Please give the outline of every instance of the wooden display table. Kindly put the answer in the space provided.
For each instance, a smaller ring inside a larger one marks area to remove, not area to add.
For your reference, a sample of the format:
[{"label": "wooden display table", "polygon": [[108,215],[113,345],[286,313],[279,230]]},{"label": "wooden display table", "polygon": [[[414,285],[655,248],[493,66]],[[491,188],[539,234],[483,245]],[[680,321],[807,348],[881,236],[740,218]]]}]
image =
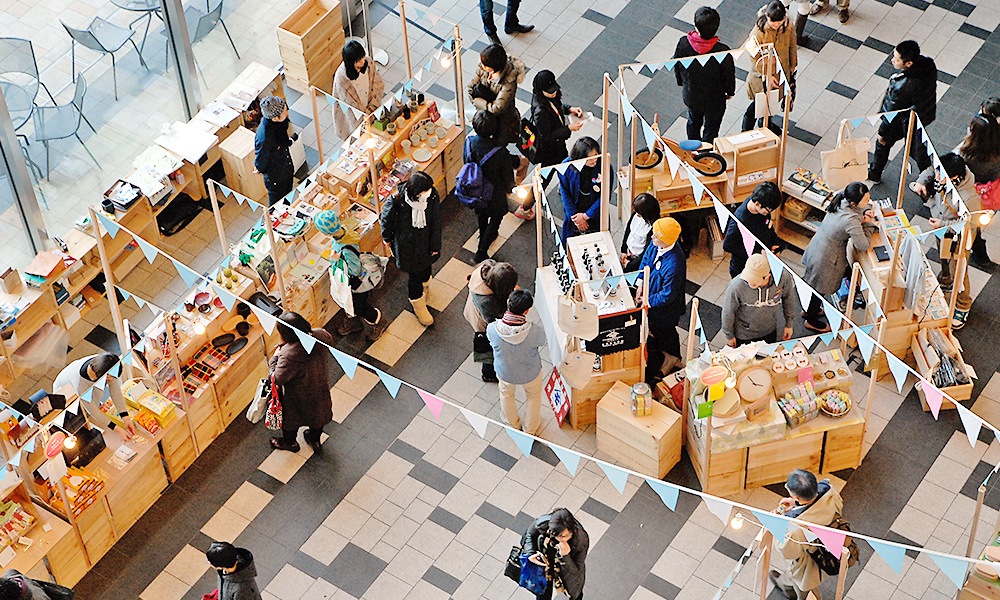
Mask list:
[{"label": "wooden display table", "polygon": [[223,165],[225,171],[227,186],[250,199],[260,202],[268,195],[261,175],[255,171],[254,163],[255,159],[255,134],[241,125],[233,131],[219,146]]},{"label": "wooden display table", "polygon": [[[995,580],[996,572],[991,572],[989,577],[984,577],[977,572],[977,564],[970,565],[966,581],[958,595],[958,600],[1000,600],[1000,581]],[[988,550],[991,554],[996,554],[1000,545],[1000,516],[998,516],[994,527],[984,549],[977,555],[973,555],[982,560],[995,562],[994,558],[987,555]],[[976,538],[976,525],[974,522],[971,537]],[[972,555],[973,543],[970,539],[969,555]]]},{"label": "wooden display table", "polygon": [[[650,169],[634,169],[635,182],[629,181],[631,167],[624,168],[618,175],[621,187],[625,189],[629,203],[641,193],[650,193],[656,197],[660,205],[661,217],[679,212],[702,209],[712,209],[711,199],[703,198],[700,205],[695,200],[691,184],[685,169],[679,168],[676,177],[672,177],[666,159],[658,165]],[[723,202],[730,202],[728,191],[729,178],[725,174],[714,177],[703,176],[699,179],[709,191]]]},{"label": "wooden display table", "polygon": [[615,458],[620,464],[644,474],[662,479],[680,459],[681,447],[681,415],[657,402],[652,402],[652,415],[636,417],[631,412],[630,386],[620,381],[615,383],[597,404],[597,446],[599,450]]}]

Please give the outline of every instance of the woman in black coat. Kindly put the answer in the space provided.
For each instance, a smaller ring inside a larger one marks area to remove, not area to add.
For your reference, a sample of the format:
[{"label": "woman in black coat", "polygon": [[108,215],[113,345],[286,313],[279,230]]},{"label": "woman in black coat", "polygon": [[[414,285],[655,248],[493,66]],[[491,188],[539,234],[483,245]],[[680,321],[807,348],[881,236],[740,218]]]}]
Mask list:
[{"label": "woman in black coat", "polygon": [[271,438],[271,446],[276,449],[298,452],[299,448],[296,438],[299,429],[305,426],[304,440],[317,452],[321,452],[320,438],[324,426],[333,421],[329,373],[330,354],[325,348],[315,348],[309,353],[303,346],[296,331],[306,333],[328,345],[332,345],[333,339],[330,333],[321,328],[312,328],[305,318],[295,312],[284,312],[278,318],[278,331],[282,342],[269,361],[269,368],[275,384],[281,388],[282,412],[282,437]]},{"label": "woman in black coat", "polygon": [[538,600],[551,600],[554,591],[561,591],[571,600],[582,600],[586,576],[586,558],[589,551],[589,536],[581,524],[568,509],[560,508],[548,515],[544,515],[536,519],[522,538],[522,553],[528,555],[531,562],[545,566],[548,584],[544,593],[535,595]]},{"label": "woman in black coat", "polygon": [[380,220],[383,241],[391,245],[398,269],[408,274],[408,298],[420,323],[426,327],[432,325],[434,321],[426,306],[427,295],[433,263],[440,257],[442,233],[440,198],[433,185],[433,178],[421,171],[415,171],[406,182],[400,185],[397,193],[384,203]]},{"label": "woman in black coat", "polygon": [[[543,166],[555,165],[564,161],[568,156],[566,144],[572,133],[582,127],[584,121],[568,122],[567,115],[582,117],[583,113],[581,107],[572,107],[562,103],[561,90],[553,73],[547,70],[542,70],[537,73],[533,80],[533,91],[528,119],[536,130],[534,163]],[[550,172],[544,182],[546,188],[550,182],[554,172]]]},{"label": "woman in black coat", "polygon": [[508,212],[507,196],[514,187],[514,171],[517,165],[516,160],[505,147],[498,144],[499,121],[495,114],[482,110],[477,112],[473,118],[472,123],[476,135],[469,137],[465,145],[463,159],[465,163],[480,162],[489,154],[489,159],[480,165],[483,178],[493,185],[493,195],[487,205],[475,211],[478,221],[479,240],[475,258],[478,263],[488,259],[488,249],[497,238],[502,219]]}]

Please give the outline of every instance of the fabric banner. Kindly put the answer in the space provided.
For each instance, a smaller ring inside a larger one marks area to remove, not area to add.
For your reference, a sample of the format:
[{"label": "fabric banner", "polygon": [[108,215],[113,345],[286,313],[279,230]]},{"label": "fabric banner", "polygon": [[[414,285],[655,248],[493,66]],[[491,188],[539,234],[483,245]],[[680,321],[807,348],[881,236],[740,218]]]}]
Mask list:
[{"label": "fabric banner", "polygon": [[384,372],[376,368],[376,372],[383,384],[393,398],[397,397],[399,391],[401,386],[401,380]]},{"label": "fabric banner", "polygon": [[[641,344],[640,326],[641,320],[641,311],[639,310],[604,317],[600,319],[598,335],[593,340],[585,341],[585,349],[601,356],[623,351],[639,348]],[[598,282],[599,287],[602,282]]]},{"label": "fabric banner", "polygon": [[577,472],[580,463],[581,457],[579,454],[554,444],[550,444],[549,447],[556,455],[564,465],[572,477],[575,476]]},{"label": "fabric banner", "polygon": [[436,419],[440,419],[441,413],[443,409],[444,403],[440,398],[426,391],[417,389],[419,395]]}]

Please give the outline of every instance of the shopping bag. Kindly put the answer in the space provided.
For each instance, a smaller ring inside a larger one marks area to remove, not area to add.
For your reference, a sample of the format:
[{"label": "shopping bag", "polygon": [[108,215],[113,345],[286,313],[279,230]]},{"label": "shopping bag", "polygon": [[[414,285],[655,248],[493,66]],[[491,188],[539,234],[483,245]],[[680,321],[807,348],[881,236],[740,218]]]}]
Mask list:
[{"label": "shopping bag", "polygon": [[597,307],[591,303],[576,298],[572,290],[570,295],[559,297],[557,321],[561,330],[570,336],[590,340],[594,339],[599,334],[599,323]]},{"label": "shopping bag", "polygon": [[246,414],[246,418],[252,423],[256,424],[262,419],[267,409],[271,395],[271,376],[260,378],[254,397],[251,402]]},{"label": "shopping bag", "polygon": [[537,595],[544,593],[548,583],[545,572],[545,567],[534,563],[529,560],[529,555],[522,553],[519,558],[521,569],[518,585]]},{"label": "shopping bag", "polygon": [[351,317],[355,316],[351,291],[350,278],[346,259],[342,256],[340,259],[331,264],[331,268],[330,277],[331,295],[335,302]]},{"label": "shopping bag", "polygon": [[847,134],[847,120],[843,120],[838,135],[837,147],[833,150],[821,152],[821,159],[823,178],[829,188],[836,191],[844,189],[848,184],[857,181],[866,181],[868,173],[868,151],[870,143],[868,138],[851,139]]},{"label": "shopping bag", "polygon": [[566,352],[558,367],[559,372],[570,387],[579,389],[585,387],[589,382],[593,373],[593,368],[597,354],[580,349],[572,340],[567,346]]},{"label": "shopping bag", "polygon": [[266,427],[271,430],[281,430],[283,422],[282,415],[282,404],[278,387],[275,383],[272,376],[269,376],[271,394],[267,406],[267,410],[264,418]]},{"label": "shopping bag", "polygon": [[975,184],[976,191],[980,194],[982,208],[986,210],[1000,210],[1000,179],[985,183],[979,183]]},{"label": "shopping bag", "polygon": [[514,545],[511,550],[505,565],[504,575],[516,583],[520,583],[521,569],[520,560],[520,556],[522,548],[521,545]]},{"label": "shopping bag", "polygon": [[204,594],[202,600],[219,600],[219,590],[217,589],[215,590],[209,594]]}]

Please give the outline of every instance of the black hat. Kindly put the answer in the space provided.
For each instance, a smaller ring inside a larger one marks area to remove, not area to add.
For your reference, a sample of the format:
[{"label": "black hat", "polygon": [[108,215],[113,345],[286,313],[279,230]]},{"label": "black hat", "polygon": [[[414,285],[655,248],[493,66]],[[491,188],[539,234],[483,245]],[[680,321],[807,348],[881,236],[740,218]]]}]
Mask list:
[{"label": "black hat", "polygon": [[536,92],[542,91],[550,94],[558,92],[560,88],[553,73],[548,70],[542,70],[537,72],[533,81],[533,90]]}]

